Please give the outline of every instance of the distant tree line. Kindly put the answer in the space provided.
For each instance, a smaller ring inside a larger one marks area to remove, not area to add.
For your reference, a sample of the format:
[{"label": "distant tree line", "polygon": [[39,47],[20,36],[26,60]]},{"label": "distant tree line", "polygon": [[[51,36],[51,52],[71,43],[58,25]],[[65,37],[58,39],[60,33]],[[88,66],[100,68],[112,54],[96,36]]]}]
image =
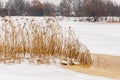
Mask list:
[{"label": "distant tree line", "polygon": [[48,2],[42,3],[38,0],[33,0],[31,3],[27,1],[23,0],[10,0],[4,5],[3,6],[3,2],[0,1],[0,15],[3,16],[7,15],[10,16],[28,16],[26,15],[33,16],[57,16],[55,15],[65,16],[72,17],[70,16],[81,17],[85,16],[88,17],[93,17],[96,22],[98,18],[102,16],[106,17],[109,16],[115,16],[119,17],[120,15],[120,5],[117,4],[112,2],[113,1],[107,0],[62,0],[60,4],[56,6],[57,5]]},{"label": "distant tree line", "polygon": [[5,15],[12,16],[25,16],[29,15],[34,16],[43,16],[43,12],[44,12],[43,8],[43,4],[42,4],[37,0],[33,0],[31,3],[24,0],[9,0],[4,6],[2,2],[0,2],[1,7],[0,5],[0,15],[3,16],[7,16]]},{"label": "distant tree line", "polygon": [[62,15],[65,16],[73,16],[82,17],[84,16],[89,17],[93,17],[95,22],[96,21],[97,21],[99,17],[104,16],[104,17],[111,16],[115,16],[120,17],[120,5],[112,2],[113,1],[107,0],[62,0],[62,1],[59,6],[59,9]]}]

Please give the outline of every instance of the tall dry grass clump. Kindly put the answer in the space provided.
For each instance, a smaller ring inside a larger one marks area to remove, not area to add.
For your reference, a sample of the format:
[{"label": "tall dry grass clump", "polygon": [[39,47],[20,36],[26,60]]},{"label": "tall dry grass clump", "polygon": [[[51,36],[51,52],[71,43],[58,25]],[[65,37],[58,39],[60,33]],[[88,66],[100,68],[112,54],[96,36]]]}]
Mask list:
[{"label": "tall dry grass clump", "polygon": [[63,30],[64,30],[59,24],[55,18],[52,18],[44,19],[44,21],[37,21],[36,19],[32,18],[19,18],[15,19],[10,17],[6,17],[1,20],[1,30],[0,41],[1,39],[0,46],[0,60],[1,62],[9,64],[10,63],[20,63],[26,60],[30,62],[30,63],[47,64],[54,63],[58,63],[68,65],[72,65],[77,64],[84,67],[90,67],[92,62],[90,52],[84,44],[82,44],[76,36],[73,29],[70,26],[65,33]]}]

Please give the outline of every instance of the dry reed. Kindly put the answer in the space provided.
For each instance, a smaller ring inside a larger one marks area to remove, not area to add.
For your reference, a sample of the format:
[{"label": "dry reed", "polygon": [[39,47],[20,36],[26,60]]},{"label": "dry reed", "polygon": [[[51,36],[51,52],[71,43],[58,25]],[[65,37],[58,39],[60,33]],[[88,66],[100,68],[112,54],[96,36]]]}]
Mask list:
[{"label": "dry reed", "polygon": [[[72,28],[70,26],[68,29],[65,35],[61,26],[60,26],[55,18],[50,18],[43,20],[45,21],[45,25],[42,24],[44,23],[37,23],[35,19],[34,18],[32,19],[25,18],[26,20],[23,18],[14,20],[10,17],[7,18],[3,18],[1,28],[3,28],[2,33],[0,37],[1,42],[0,45],[0,61],[7,64],[12,63],[20,63],[27,59],[30,63],[46,64],[53,63],[57,63],[69,65],[78,64],[81,66],[86,67],[90,67],[92,64],[91,56],[90,52],[85,45],[83,45],[75,35],[75,34]],[[21,22],[22,20],[23,22],[23,23]]]}]

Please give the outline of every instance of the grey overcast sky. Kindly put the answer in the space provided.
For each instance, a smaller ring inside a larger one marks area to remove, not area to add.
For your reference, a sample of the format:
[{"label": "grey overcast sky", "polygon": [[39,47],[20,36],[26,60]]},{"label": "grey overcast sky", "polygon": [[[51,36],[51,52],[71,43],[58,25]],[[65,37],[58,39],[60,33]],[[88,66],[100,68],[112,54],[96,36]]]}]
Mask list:
[{"label": "grey overcast sky", "polygon": [[55,4],[58,4],[62,1],[60,0],[42,0],[40,1],[45,1],[43,2],[47,1],[51,2]]},{"label": "grey overcast sky", "polygon": [[[53,3],[57,5],[62,1],[60,0],[39,0],[42,2],[49,2]],[[0,0],[0,1],[7,2],[9,0]],[[31,0],[26,0],[29,1],[33,1]]]},{"label": "grey overcast sky", "polygon": [[[62,1],[60,0],[39,0],[42,2],[47,2],[45,1],[51,2],[57,5]],[[120,4],[120,0],[110,0],[119,4]],[[0,1],[4,1],[5,2],[9,0],[0,0]],[[27,0],[30,1],[32,0]]]},{"label": "grey overcast sky", "polygon": [[[56,4],[59,4],[61,0],[40,0],[43,1],[48,1],[52,2]],[[110,0],[116,3],[120,4],[120,0]]]},{"label": "grey overcast sky", "polygon": [[118,3],[119,4],[120,4],[120,0],[111,0]]},{"label": "grey overcast sky", "polygon": [[[52,2],[56,4],[59,4],[61,0],[40,0],[43,1],[48,1]],[[120,3],[120,0],[110,0],[117,3]]]}]

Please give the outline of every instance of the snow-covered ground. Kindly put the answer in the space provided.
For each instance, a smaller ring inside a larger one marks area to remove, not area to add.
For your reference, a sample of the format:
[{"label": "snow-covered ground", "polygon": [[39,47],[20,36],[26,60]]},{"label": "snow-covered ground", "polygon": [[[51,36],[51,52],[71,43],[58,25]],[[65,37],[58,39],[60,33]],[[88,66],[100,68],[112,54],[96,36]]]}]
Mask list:
[{"label": "snow-covered ground", "polygon": [[80,73],[82,74],[72,71],[57,67],[51,65],[47,66],[49,65],[32,65],[22,64],[12,65],[8,65],[0,64],[0,80],[112,80],[110,79],[101,77],[88,75],[84,74]]},{"label": "snow-covered ground", "polygon": [[[88,47],[92,53],[99,53],[104,54],[115,55],[120,56],[120,35],[119,37],[120,31],[120,24],[101,23],[97,23],[79,22],[71,21],[66,20],[62,21],[60,19],[59,24],[66,28],[70,26],[75,29],[75,33],[79,36],[80,41]],[[64,69],[60,67],[56,67],[52,65],[32,65],[24,64],[8,65],[0,64],[0,80],[109,80],[111,79],[96,76],[88,75]],[[42,20],[42,18],[40,19],[37,18],[35,19]],[[24,19],[23,21],[25,21]]]},{"label": "snow-covered ground", "polygon": [[67,27],[72,26],[70,27],[74,28],[76,35],[79,36],[80,41],[85,44],[92,53],[106,54],[111,55],[120,56],[120,24],[118,23],[104,23],[100,22],[96,23],[80,22],[70,21],[72,20],[63,20],[65,21],[60,21],[60,24],[63,26]]}]

